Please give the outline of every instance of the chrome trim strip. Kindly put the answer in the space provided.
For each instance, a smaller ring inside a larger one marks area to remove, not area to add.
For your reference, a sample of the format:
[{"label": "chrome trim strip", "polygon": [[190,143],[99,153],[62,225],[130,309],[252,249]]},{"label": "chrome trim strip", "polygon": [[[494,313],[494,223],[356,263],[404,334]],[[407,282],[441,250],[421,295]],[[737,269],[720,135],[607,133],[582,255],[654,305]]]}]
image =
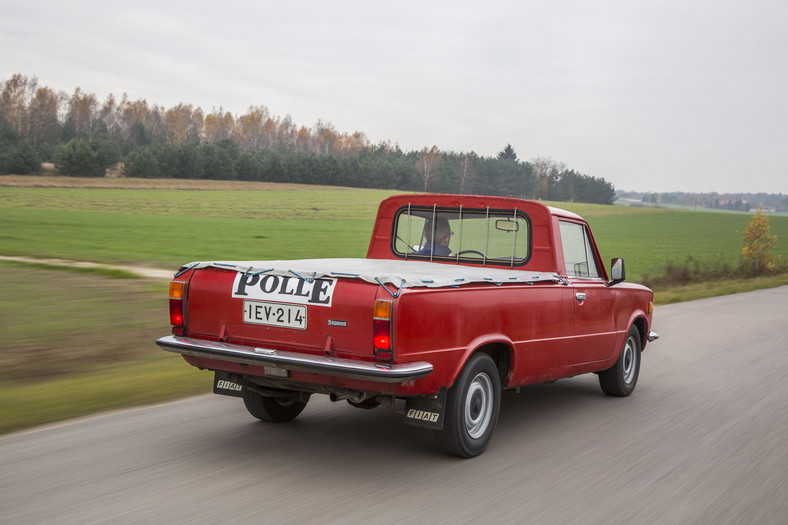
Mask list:
[{"label": "chrome trim strip", "polygon": [[649,331],[648,338],[648,342],[651,342],[656,340],[659,339],[659,334],[653,331]]},{"label": "chrome trim strip", "polygon": [[297,371],[387,383],[399,383],[424,377],[432,372],[433,366],[426,362],[416,362],[390,365],[386,364],[276,350],[252,347],[241,345],[209,341],[187,337],[170,335],[160,338],[156,342],[163,350],[188,355],[238,363],[273,367]]}]

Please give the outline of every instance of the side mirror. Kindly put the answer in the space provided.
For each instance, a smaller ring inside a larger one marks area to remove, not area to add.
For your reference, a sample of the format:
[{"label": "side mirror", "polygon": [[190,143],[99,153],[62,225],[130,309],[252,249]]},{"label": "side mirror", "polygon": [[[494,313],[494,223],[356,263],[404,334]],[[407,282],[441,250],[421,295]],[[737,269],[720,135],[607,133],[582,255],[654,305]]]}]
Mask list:
[{"label": "side mirror", "polygon": [[623,258],[615,258],[611,260],[611,280],[606,284],[609,286],[617,284],[625,280],[626,275],[625,270],[624,262]]}]

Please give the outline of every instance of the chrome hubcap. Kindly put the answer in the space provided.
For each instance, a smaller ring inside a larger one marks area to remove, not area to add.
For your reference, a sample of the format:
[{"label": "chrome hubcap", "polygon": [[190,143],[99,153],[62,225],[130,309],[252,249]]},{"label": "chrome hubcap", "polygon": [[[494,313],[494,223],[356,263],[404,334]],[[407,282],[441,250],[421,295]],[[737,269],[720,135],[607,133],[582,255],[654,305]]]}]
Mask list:
[{"label": "chrome hubcap", "polygon": [[626,384],[630,384],[634,379],[637,361],[637,354],[634,339],[630,337],[626,342],[621,357],[622,361],[623,379]]},{"label": "chrome hubcap", "polygon": [[489,426],[492,416],[494,399],[492,382],[487,374],[483,373],[479,373],[474,378],[469,387],[465,398],[464,409],[464,415],[465,427],[468,433],[471,438],[477,439],[483,435]]}]

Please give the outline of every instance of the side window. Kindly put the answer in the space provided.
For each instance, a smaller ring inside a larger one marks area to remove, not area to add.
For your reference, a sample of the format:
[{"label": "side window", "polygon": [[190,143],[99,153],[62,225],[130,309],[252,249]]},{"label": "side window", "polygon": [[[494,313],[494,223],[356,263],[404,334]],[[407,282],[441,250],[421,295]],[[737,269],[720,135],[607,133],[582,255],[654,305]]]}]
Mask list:
[{"label": "side window", "polygon": [[560,231],[565,263],[566,272],[568,276],[577,277],[600,277],[598,267],[586,228],[582,224],[560,221]]}]

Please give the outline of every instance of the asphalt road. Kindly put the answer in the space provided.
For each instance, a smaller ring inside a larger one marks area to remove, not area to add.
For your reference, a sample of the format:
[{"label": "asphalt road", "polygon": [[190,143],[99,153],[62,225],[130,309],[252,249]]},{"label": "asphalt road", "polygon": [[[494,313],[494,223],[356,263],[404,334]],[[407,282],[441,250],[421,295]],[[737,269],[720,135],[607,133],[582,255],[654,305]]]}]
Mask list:
[{"label": "asphalt road", "polygon": [[426,431],[404,425],[386,408],[366,412],[316,395],[296,422],[282,425],[261,424],[247,414],[240,399],[210,396],[98,416],[0,437],[0,521],[4,524],[57,523],[461,523],[642,523],[785,524],[788,518],[788,350],[783,334],[788,320],[788,287],[657,308],[654,328],[662,337],[645,351],[639,385],[632,397],[621,399],[603,396],[593,375],[523,388],[520,394],[505,391],[498,428],[489,449],[477,459],[461,460],[439,454]]}]

